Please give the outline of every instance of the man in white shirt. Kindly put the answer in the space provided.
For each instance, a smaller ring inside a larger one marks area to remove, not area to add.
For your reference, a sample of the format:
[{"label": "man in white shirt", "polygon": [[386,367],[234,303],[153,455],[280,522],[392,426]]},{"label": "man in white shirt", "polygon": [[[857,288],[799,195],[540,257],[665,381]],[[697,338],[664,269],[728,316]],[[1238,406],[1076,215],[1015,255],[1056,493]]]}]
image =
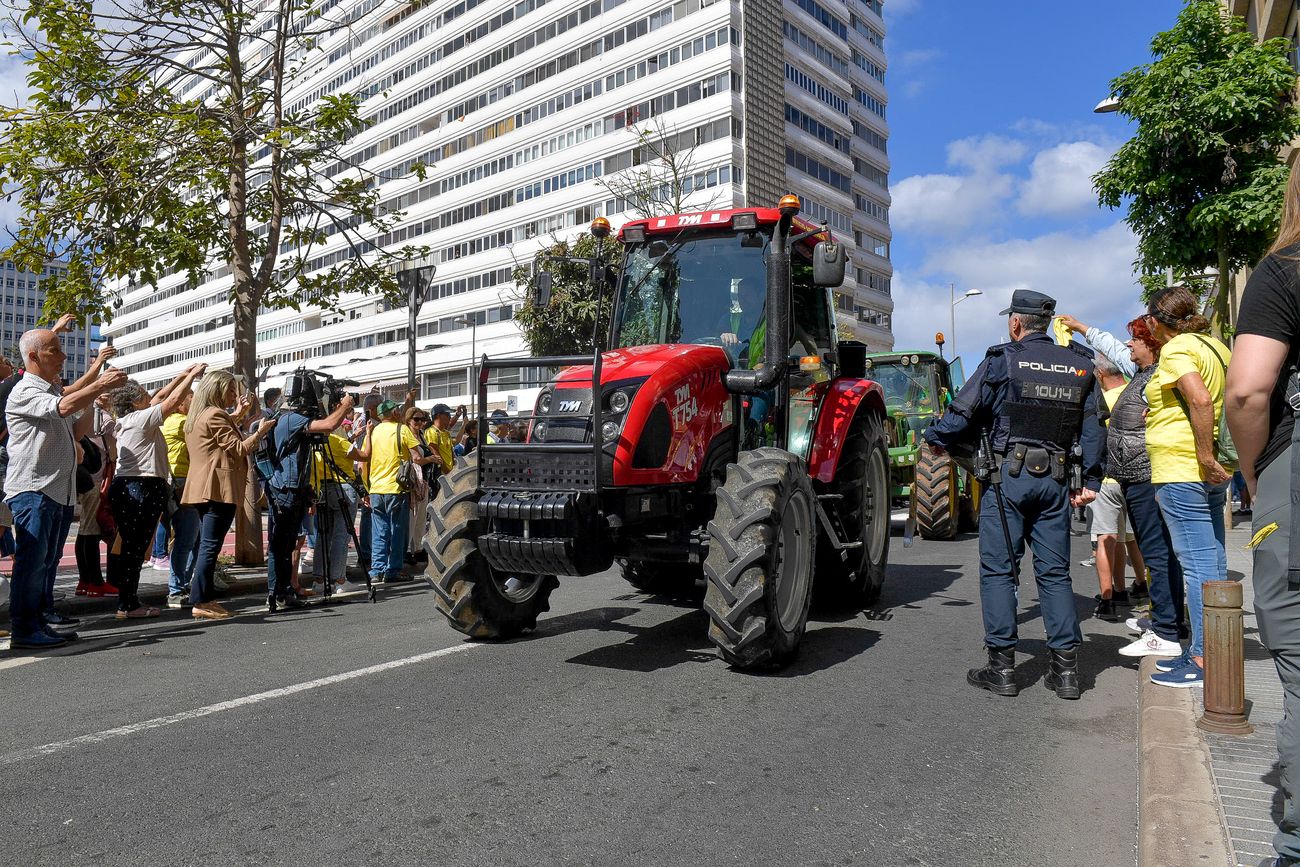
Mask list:
[{"label": "man in white shirt", "polygon": [[64,645],[70,636],[53,631],[49,620],[59,621],[53,610],[54,577],[71,522],[75,497],[75,469],[78,462],[76,442],[90,430],[93,415],[81,412],[99,395],[122,385],[127,377],[116,368],[98,376],[102,359],[66,393],[58,383],[66,358],[56,331],[35,329],[23,333],[19,346],[26,372],[10,393],[5,412],[9,434],[7,443],[9,463],[4,485],[4,496],[13,514],[16,548],[10,591],[12,631],[11,648],[42,649]]}]

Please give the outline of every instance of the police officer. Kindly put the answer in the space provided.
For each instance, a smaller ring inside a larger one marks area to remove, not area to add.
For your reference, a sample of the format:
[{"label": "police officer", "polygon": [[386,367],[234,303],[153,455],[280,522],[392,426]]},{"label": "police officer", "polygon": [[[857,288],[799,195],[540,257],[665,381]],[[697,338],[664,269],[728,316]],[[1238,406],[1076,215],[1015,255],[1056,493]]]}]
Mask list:
[{"label": "police officer", "polygon": [[[1069,571],[1069,509],[1093,501],[1101,483],[1104,434],[1096,415],[1097,390],[1090,353],[1078,345],[1058,346],[1047,333],[1055,310],[1055,299],[1034,291],[1017,289],[1007,310],[1010,342],[993,346],[944,414],[924,432],[927,443],[940,455],[950,447],[971,446],[984,430],[1001,473],[1005,510],[999,515],[998,496],[983,497],[979,522],[981,598],[988,660],[986,667],[969,670],[967,682],[1000,695],[1013,696],[1019,692],[1013,674],[1017,631],[1017,589],[1012,557],[1019,563],[1027,540],[1032,547],[1034,569],[1051,658],[1046,684],[1065,700],[1080,697],[1076,649],[1081,640]],[[1071,451],[1076,442],[1082,447],[1082,489],[1070,490]],[[1003,520],[1014,550],[1008,552]]]}]

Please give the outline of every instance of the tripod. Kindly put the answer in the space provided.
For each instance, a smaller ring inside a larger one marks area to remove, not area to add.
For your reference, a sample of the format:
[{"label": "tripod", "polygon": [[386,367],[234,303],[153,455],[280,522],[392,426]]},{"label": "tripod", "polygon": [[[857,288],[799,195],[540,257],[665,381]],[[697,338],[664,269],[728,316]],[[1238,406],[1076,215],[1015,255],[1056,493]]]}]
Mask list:
[{"label": "tripod", "polygon": [[[330,550],[336,517],[334,504],[330,502],[331,496],[337,497],[338,510],[344,514],[344,523],[350,538],[357,550],[361,550],[352,513],[351,502],[344,492],[343,486],[352,484],[352,477],[334,461],[327,439],[328,435],[312,434],[309,451],[314,465],[317,460],[322,469],[319,489],[315,492],[313,501],[316,506],[317,545],[316,556],[321,566],[324,599],[328,600],[333,595],[334,583],[331,574]],[[366,583],[368,600],[372,603],[376,602],[376,591],[371,576],[367,570]]]}]

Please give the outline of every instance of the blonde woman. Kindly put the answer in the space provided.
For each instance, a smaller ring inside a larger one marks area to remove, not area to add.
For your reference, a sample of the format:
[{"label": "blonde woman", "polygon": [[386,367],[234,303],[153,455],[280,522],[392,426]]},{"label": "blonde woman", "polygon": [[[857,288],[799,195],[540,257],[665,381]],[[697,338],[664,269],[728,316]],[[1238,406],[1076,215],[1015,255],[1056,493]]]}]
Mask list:
[{"label": "blonde woman", "polygon": [[[192,613],[195,619],[225,619],[231,614],[212,598],[217,557],[234,517],[238,498],[243,496],[247,478],[249,458],[259,442],[275,425],[274,419],[263,419],[251,435],[241,438],[240,427],[255,409],[252,397],[237,388],[235,378],[227,371],[210,371],[199,381],[184,428],[190,464],[180,504],[193,506],[199,514],[200,535],[191,584]],[[226,409],[235,406],[233,413]]]}]

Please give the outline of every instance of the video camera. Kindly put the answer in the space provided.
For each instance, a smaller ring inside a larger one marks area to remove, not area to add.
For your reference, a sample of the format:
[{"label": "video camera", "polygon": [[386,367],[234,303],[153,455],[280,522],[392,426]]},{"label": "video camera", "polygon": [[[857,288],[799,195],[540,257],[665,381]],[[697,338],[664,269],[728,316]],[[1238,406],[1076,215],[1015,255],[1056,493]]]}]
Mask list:
[{"label": "video camera", "polygon": [[[328,374],[301,367],[287,377],[283,391],[283,401],[285,406],[312,419],[324,418],[348,393],[346,387],[359,385],[358,381],[336,378]],[[351,396],[355,405],[360,406],[361,400],[358,393],[352,391]]]}]

